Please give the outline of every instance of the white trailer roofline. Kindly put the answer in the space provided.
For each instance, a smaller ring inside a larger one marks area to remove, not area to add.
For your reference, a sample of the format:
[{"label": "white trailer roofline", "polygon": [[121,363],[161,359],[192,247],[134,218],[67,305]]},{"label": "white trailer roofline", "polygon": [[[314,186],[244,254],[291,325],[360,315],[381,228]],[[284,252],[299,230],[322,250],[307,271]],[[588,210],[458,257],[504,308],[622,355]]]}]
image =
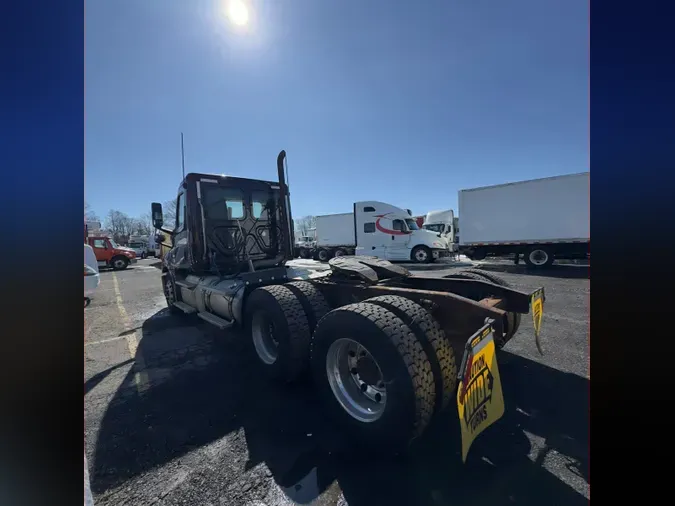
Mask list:
[{"label": "white trailer roofline", "polygon": [[590,171],[583,172],[548,177],[519,181],[487,186],[459,190],[460,193],[464,192],[468,192],[477,191],[494,188],[518,185],[525,183],[559,179],[573,177],[590,174]]}]

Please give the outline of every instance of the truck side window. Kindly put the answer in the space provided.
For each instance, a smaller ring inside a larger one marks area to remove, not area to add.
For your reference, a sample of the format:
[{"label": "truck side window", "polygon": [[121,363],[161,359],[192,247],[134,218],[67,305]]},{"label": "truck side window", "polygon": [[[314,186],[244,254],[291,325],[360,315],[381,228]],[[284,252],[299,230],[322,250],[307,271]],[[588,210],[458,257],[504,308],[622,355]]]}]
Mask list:
[{"label": "truck side window", "polygon": [[369,206],[365,206],[363,210],[365,212],[374,212],[376,211],[374,207]]},{"label": "truck side window", "polygon": [[402,220],[395,219],[394,221],[393,219],[393,230],[398,231],[405,231],[405,228]]},{"label": "truck side window", "polygon": [[364,223],[364,233],[374,233],[376,229],[375,223],[374,222],[370,222],[368,223]]},{"label": "truck side window", "polygon": [[106,244],[105,240],[101,239],[97,239],[92,242],[94,242],[93,247],[95,248],[106,249]]},{"label": "truck side window", "polygon": [[184,194],[179,194],[176,205],[176,215],[177,221],[175,230],[178,232],[182,230],[184,226],[185,220],[185,201]]}]

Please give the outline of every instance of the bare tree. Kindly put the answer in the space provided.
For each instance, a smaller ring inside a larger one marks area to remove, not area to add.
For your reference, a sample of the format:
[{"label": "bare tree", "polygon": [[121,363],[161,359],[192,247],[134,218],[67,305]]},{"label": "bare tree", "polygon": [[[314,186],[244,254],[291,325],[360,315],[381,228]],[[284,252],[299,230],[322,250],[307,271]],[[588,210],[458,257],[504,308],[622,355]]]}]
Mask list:
[{"label": "bare tree", "polygon": [[86,221],[100,221],[99,217],[96,214],[93,210],[88,202],[84,201],[84,216]]},{"label": "bare tree", "polygon": [[299,218],[296,222],[296,230],[300,233],[295,235],[308,236],[312,235],[311,230],[316,227],[316,217],[311,215]]},{"label": "bare tree", "polygon": [[105,221],[105,227],[110,233],[116,242],[124,242],[133,232],[134,220],[124,213],[117,210],[110,210]]}]

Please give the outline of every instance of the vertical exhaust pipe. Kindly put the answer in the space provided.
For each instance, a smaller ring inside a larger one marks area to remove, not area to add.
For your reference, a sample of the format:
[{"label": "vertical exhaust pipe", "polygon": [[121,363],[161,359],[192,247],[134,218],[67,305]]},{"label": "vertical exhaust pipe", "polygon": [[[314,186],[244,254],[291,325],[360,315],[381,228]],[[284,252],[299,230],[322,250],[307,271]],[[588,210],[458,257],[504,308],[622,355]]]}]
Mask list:
[{"label": "vertical exhaust pipe", "polygon": [[294,239],[294,231],[290,203],[290,194],[285,175],[284,162],[286,158],[286,153],[283,149],[279,154],[277,158],[278,182],[279,180],[283,213],[287,220],[288,233],[286,235],[287,238],[285,246],[287,259],[293,259]]}]

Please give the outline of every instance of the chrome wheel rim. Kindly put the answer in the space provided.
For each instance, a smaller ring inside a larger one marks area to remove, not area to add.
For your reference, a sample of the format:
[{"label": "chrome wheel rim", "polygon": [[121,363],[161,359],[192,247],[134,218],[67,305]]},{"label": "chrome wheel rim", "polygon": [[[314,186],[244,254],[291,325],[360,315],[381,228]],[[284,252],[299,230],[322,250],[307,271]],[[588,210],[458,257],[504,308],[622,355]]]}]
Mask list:
[{"label": "chrome wheel rim", "polygon": [[339,250],[337,251],[336,251],[334,256],[336,257],[340,257],[343,256],[343,252]]},{"label": "chrome wheel rim", "polygon": [[337,401],[348,414],[357,420],[366,423],[374,422],[380,418],[384,412],[386,404],[387,392],[383,376],[378,363],[366,348],[354,340],[346,338],[340,338],[333,342],[329,347],[326,358],[326,371],[329,384]]},{"label": "chrome wheel rim", "polygon": [[538,266],[544,265],[548,260],[548,254],[543,250],[537,249],[530,252],[529,257],[530,262],[535,265]]},{"label": "chrome wheel rim", "polygon": [[318,256],[321,261],[323,261],[327,260],[328,255],[327,254],[325,251],[320,251],[322,252],[319,252]]},{"label": "chrome wheel rim", "polygon": [[175,299],[173,287],[171,280],[167,280],[165,284],[165,296],[167,303],[168,306],[171,306],[175,301]]},{"label": "chrome wheel rim", "polygon": [[415,257],[418,262],[424,262],[426,261],[428,257],[427,253],[424,249],[420,249],[415,253]]},{"label": "chrome wheel rim", "polygon": [[116,261],[115,259],[114,266],[117,268],[122,268],[125,264],[123,260],[119,259],[117,259]]},{"label": "chrome wheel rim", "polygon": [[253,342],[256,352],[259,357],[265,364],[270,365],[277,361],[278,355],[278,342],[275,336],[275,328],[274,324],[264,311],[258,311],[252,316],[251,329]]}]

